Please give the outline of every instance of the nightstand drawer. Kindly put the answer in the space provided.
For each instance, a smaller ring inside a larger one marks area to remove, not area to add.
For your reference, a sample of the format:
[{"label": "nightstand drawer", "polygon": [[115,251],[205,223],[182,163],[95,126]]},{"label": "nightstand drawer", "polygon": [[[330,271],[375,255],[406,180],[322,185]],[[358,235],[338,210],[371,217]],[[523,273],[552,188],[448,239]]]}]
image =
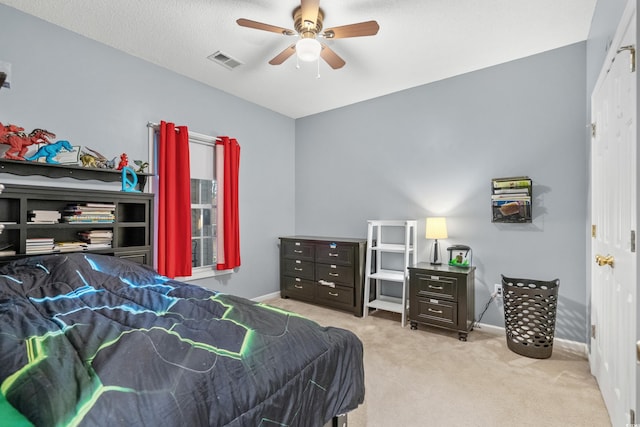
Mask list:
[{"label": "nightstand drawer", "polygon": [[299,278],[313,280],[314,278],[314,263],[311,261],[304,261],[296,259],[283,259],[283,270],[282,274],[288,276],[298,277]]},{"label": "nightstand drawer", "polygon": [[338,286],[333,287],[316,284],[316,298],[321,301],[329,305],[344,305],[353,306],[353,288]]},{"label": "nightstand drawer", "polygon": [[341,265],[354,265],[354,251],[353,246],[345,245],[341,245],[338,243],[327,243],[329,244],[317,245],[316,250],[316,262]]},{"label": "nightstand drawer", "polygon": [[287,296],[289,296],[300,299],[309,300],[314,300],[314,291],[316,286],[314,282],[312,281],[291,277],[283,277],[281,285]]},{"label": "nightstand drawer", "polygon": [[421,273],[414,271],[411,272],[412,277],[410,278],[412,287],[411,292],[413,292],[420,298],[432,297],[438,299],[457,300],[457,278],[446,276],[439,276]]},{"label": "nightstand drawer", "polygon": [[421,321],[425,322],[452,325],[457,323],[457,304],[449,302],[430,299],[423,299],[421,298],[417,300],[417,306],[410,306],[410,317],[412,321]]},{"label": "nightstand drawer", "polygon": [[334,264],[316,264],[316,270],[315,268],[316,275],[315,277],[317,281],[322,280],[328,282],[334,282],[341,285],[349,286],[353,287],[354,275],[353,267],[349,266],[341,266]]},{"label": "nightstand drawer", "polygon": [[292,240],[283,240],[282,243],[283,249],[282,253],[284,258],[289,258],[302,260],[313,261],[315,254],[315,247],[313,244],[305,242]]}]

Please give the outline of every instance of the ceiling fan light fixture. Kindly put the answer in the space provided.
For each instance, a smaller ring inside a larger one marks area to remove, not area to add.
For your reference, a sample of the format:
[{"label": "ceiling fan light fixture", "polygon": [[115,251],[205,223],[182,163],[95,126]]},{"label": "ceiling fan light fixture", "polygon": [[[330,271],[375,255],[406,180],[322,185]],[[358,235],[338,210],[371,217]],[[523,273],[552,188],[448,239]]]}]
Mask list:
[{"label": "ceiling fan light fixture", "polygon": [[297,56],[301,61],[310,62],[318,60],[321,50],[321,45],[316,39],[312,38],[302,38],[295,44],[295,49]]}]

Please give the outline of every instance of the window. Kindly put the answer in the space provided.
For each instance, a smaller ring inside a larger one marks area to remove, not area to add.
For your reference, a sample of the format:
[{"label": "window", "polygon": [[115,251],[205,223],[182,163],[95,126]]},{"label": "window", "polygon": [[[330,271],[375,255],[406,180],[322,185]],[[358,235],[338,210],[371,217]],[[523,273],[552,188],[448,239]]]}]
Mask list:
[{"label": "window", "polygon": [[191,215],[192,237],[192,267],[195,269],[202,267],[212,268],[217,264],[216,222],[217,215],[216,206],[217,186],[215,180],[196,179],[191,178]]},{"label": "window", "polygon": [[215,138],[189,132],[190,152],[191,202],[192,250],[192,279],[215,276],[227,272],[216,270],[217,258],[217,183],[215,179]]},{"label": "window", "polygon": [[[182,280],[199,279],[224,274],[232,273],[234,270],[217,270],[217,183],[215,177],[215,150],[216,138],[193,132],[189,132],[190,168],[191,184],[190,188],[191,194],[192,258],[192,276],[178,278]],[[150,152],[155,153],[157,133],[157,125],[149,122],[149,146]],[[152,155],[154,165],[156,160]]]}]

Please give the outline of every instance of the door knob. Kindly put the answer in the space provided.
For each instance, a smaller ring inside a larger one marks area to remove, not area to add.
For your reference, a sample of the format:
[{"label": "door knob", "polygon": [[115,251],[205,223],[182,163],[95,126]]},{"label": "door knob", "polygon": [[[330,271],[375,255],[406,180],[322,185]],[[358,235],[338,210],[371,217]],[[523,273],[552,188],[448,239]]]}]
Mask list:
[{"label": "door knob", "polygon": [[612,267],[614,266],[614,257],[610,255],[604,256],[600,255],[596,255],[595,258],[596,263],[600,266],[608,265]]}]

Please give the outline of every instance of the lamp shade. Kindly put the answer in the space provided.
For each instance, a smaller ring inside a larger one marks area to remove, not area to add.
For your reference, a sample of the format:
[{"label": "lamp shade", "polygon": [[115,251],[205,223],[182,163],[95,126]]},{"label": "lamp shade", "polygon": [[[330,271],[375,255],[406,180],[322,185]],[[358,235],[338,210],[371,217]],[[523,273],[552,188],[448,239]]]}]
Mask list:
[{"label": "lamp shade", "polygon": [[301,38],[296,44],[295,48],[297,56],[301,61],[309,62],[314,61],[318,59],[320,55],[321,47],[320,43],[314,38]]},{"label": "lamp shade", "polygon": [[428,239],[444,239],[448,238],[446,223],[446,218],[442,217],[433,217],[426,219],[426,233],[425,237]]}]

